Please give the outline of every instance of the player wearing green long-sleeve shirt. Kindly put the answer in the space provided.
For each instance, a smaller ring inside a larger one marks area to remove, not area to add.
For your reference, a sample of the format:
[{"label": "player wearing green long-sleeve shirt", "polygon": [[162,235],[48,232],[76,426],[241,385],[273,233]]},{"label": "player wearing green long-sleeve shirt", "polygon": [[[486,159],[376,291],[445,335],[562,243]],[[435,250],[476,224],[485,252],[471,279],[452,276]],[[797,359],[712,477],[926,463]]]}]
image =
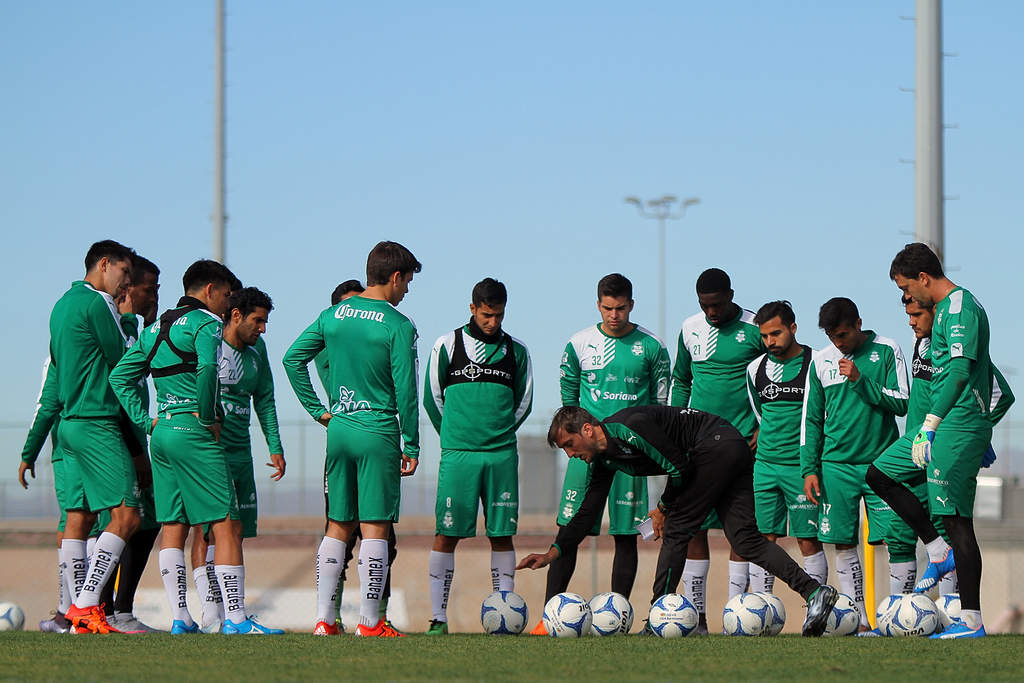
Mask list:
[{"label": "player wearing green long-sleeve shirt", "polygon": [[[388,571],[387,537],[399,513],[400,477],[414,474],[419,454],[416,328],[412,321],[396,309],[421,265],[407,248],[395,242],[379,242],[367,258],[367,285],[364,293],[324,310],[290,347],[282,360],[292,387],[308,414],[327,427],[327,484],[329,491],[328,527],[317,554],[317,618],[314,633],[338,634],[338,627],[333,623],[338,581],[346,546],[358,524],[362,533],[359,558],[361,592],[359,635],[392,637],[399,635],[378,613],[381,594]],[[307,365],[323,350],[327,352],[329,409],[324,407],[313,388]],[[339,572],[328,571],[328,567],[337,567]]]}]

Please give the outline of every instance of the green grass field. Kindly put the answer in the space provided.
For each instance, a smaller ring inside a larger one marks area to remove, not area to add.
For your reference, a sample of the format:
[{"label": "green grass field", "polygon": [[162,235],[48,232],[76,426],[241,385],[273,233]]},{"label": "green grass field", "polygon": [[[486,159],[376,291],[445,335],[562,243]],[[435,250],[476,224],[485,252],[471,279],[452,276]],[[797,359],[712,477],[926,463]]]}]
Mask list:
[{"label": "green grass field", "polygon": [[614,679],[618,680],[701,679],[821,681],[837,678],[895,681],[971,679],[976,680],[1020,680],[1024,671],[1024,636],[994,636],[972,641],[944,642],[915,639],[801,638],[797,636],[746,639],[717,636],[671,640],[635,636],[568,640],[521,636],[454,635],[440,638],[414,635],[398,640],[365,640],[350,636],[318,638],[306,634],[279,637],[169,636],[77,636],[30,633],[0,633],[0,679],[92,680],[275,680],[359,678],[369,681],[403,679],[488,680]]}]

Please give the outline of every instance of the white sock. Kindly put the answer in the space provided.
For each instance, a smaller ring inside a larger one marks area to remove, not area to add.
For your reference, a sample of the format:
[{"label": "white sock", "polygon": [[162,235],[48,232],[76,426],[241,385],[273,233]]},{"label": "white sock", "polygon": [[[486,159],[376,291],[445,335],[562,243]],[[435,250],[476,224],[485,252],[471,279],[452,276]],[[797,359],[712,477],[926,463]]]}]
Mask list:
[{"label": "white sock", "polygon": [[763,568],[753,563],[749,563],[749,582],[751,592],[760,592],[773,593],[775,577],[769,572]]},{"label": "white sock", "polygon": [[728,564],[729,582],[729,591],[728,595],[729,599],[746,591],[747,587],[749,570],[749,563],[745,561],[735,561],[729,560]]},{"label": "white sock", "polygon": [[917,566],[916,561],[911,561],[907,562],[890,562],[890,594],[905,594],[913,592],[917,579]]},{"label": "white sock", "polygon": [[828,570],[827,557],[824,551],[822,550],[810,555],[804,557],[804,568],[806,573],[821,584],[827,584]]},{"label": "white sock", "polygon": [[159,551],[158,556],[159,568],[170,608],[173,620],[180,620],[187,626],[192,626],[194,622],[189,612],[187,604],[187,577],[184,550],[177,548],[164,548]]},{"label": "white sock", "polygon": [[58,611],[61,615],[65,614],[70,607],[73,601],[73,597],[71,593],[73,589],[68,580],[68,574],[71,573],[66,571],[67,566],[61,556],[62,552],[58,549]]},{"label": "white sock", "polygon": [[947,574],[941,578],[938,585],[939,595],[945,595],[953,593],[958,593],[958,583],[956,570]]},{"label": "white sock", "polygon": [[215,565],[215,572],[223,600],[226,620],[236,624],[244,622],[247,618],[245,608],[245,593],[244,586],[245,576],[244,565]]},{"label": "white sock", "polygon": [[514,570],[516,562],[515,551],[492,551],[491,556],[491,571],[492,587],[493,591],[514,591]]},{"label": "white sock", "polygon": [[92,559],[93,558],[98,537],[89,537],[86,541],[86,553],[87,561],[91,563]]},{"label": "white sock", "polygon": [[71,601],[73,602],[80,592],[84,584],[88,568],[87,551],[87,544],[85,540],[71,539],[64,538],[61,544],[61,559],[65,567],[65,576],[71,591]]},{"label": "white sock", "polygon": [[104,531],[97,540],[85,582],[74,604],[80,608],[92,607],[99,604],[99,596],[102,589],[111,576],[112,570],[116,567],[125,545],[125,541],[113,533]]},{"label": "white sock", "polygon": [[857,548],[836,551],[836,566],[837,580],[840,592],[851,597],[860,611],[861,625],[866,626],[868,625],[864,600],[864,576]]},{"label": "white sock", "polygon": [[209,544],[207,549],[204,568],[208,593],[202,605],[203,619],[204,627],[225,619],[224,603],[216,573],[214,560],[215,554],[215,545]]},{"label": "white sock", "polygon": [[940,535],[936,539],[924,545],[930,562],[940,562],[945,559],[950,547],[948,543]]},{"label": "white sock", "polygon": [[324,621],[333,626],[337,614],[336,607],[339,597],[338,589],[346,548],[346,543],[332,537],[324,536],[318,550],[316,561],[317,611],[316,622]]},{"label": "white sock", "polygon": [[980,610],[969,610],[961,609],[961,619],[969,629],[976,630],[982,627],[983,624]]},{"label": "white sock", "polygon": [[[446,610],[454,574],[454,553],[445,553],[431,550],[429,557],[429,576],[432,619],[438,621],[447,622]],[[492,583],[494,570],[492,568]]]},{"label": "white sock", "polygon": [[381,619],[379,611],[381,598],[388,571],[388,548],[386,539],[369,539],[363,538],[360,544],[358,563],[361,591],[360,614],[360,623],[367,627],[375,627]]},{"label": "white sock", "polygon": [[692,560],[686,559],[684,566],[682,580],[685,595],[692,603],[698,613],[702,614],[706,613],[706,582],[710,564],[710,560]]}]

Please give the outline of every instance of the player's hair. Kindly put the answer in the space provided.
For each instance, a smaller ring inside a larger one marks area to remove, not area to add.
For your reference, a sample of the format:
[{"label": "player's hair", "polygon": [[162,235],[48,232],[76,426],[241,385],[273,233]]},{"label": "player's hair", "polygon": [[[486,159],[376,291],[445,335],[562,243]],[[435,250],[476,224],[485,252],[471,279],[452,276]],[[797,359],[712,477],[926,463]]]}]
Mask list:
[{"label": "player's hair", "polygon": [[915,301],[910,295],[903,294],[901,297],[901,303],[904,307]]},{"label": "player's hair", "polygon": [[387,284],[392,275],[397,272],[404,276],[410,273],[420,273],[422,266],[409,249],[396,242],[382,241],[377,244],[368,255],[366,267],[366,280],[367,286],[371,286]]},{"label": "player's hair", "polygon": [[147,273],[151,274],[155,277],[159,277],[160,271],[158,267],[150,260],[138,254],[134,254],[133,265],[131,275],[131,279],[133,286],[141,283]]},{"label": "player's hair", "polygon": [[725,271],[718,268],[710,268],[701,273],[696,282],[696,290],[697,294],[710,294],[731,291],[731,281],[728,275]]},{"label": "player's hair", "polygon": [[936,278],[945,277],[942,265],[937,255],[924,243],[908,243],[894,258],[890,268],[890,279],[894,280],[897,275],[910,279],[916,279],[922,272]]},{"label": "player's hair", "polygon": [[761,306],[755,315],[754,320],[754,324],[759,325],[763,324],[776,317],[779,317],[782,323],[787,326],[795,323],[795,314],[789,301],[783,300],[777,300],[765,304]]},{"label": "player's hair", "polygon": [[228,268],[219,262],[207,259],[200,259],[190,265],[184,274],[182,280],[185,294],[204,287],[209,284],[226,285],[233,291],[242,290],[242,283]]},{"label": "player's hair", "polygon": [[134,261],[135,253],[132,249],[113,240],[103,240],[92,244],[86,254],[84,263],[87,272],[99,263],[99,261],[105,258],[112,262]]},{"label": "player's hair", "polygon": [[490,306],[505,305],[507,302],[507,290],[504,284],[491,277],[486,277],[475,285],[472,291],[472,305],[477,306],[484,304]]},{"label": "player's hair", "polygon": [[631,280],[618,273],[612,273],[600,279],[597,286],[597,293],[599,301],[604,296],[615,298],[620,298],[624,297],[632,301],[633,291]]},{"label": "player's hair", "polygon": [[559,431],[564,429],[569,434],[578,434],[584,424],[597,424],[601,422],[585,409],[577,406],[563,406],[555,412],[547,434],[547,443],[553,448],[557,447],[556,440]]},{"label": "player's hair", "polygon": [[229,301],[227,312],[229,316],[232,310],[238,309],[243,318],[251,314],[257,308],[263,308],[269,311],[273,309],[272,299],[267,294],[255,287],[246,287],[232,292]]},{"label": "player's hair", "polygon": [[343,282],[335,288],[331,295],[331,305],[337,305],[345,295],[351,292],[362,293],[366,290],[362,285],[358,279],[351,279]]},{"label": "player's hair", "polygon": [[824,303],[820,308],[818,322],[819,327],[827,333],[843,324],[853,326],[860,318],[857,306],[851,299],[844,297],[835,297]]}]

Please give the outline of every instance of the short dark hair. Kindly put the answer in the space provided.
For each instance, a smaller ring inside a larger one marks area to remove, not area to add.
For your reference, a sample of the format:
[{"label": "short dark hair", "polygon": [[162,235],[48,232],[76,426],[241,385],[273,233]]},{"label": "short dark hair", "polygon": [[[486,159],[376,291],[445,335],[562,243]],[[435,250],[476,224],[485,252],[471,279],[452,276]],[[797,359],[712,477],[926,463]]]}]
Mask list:
[{"label": "short dark hair", "polygon": [[903,294],[901,297],[901,303],[904,307],[915,301],[910,295]]},{"label": "short dark hair", "polygon": [[819,327],[827,333],[843,324],[854,325],[860,318],[857,306],[851,299],[844,297],[835,297],[824,303],[820,308],[818,322]]},{"label": "short dark hair", "polygon": [[367,286],[371,286],[387,284],[393,273],[398,272],[403,275],[421,272],[422,265],[415,257],[409,249],[396,242],[382,241],[377,244],[368,255],[366,267],[366,278]]},{"label": "short dark hair", "polygon": [[331,305],[337,305],[345,295],[351,292],[362,293],[365,289],[358,279],[351,279],[343,282],[335,288],[331,295]]},{"label": "short dark hair", "polygon": [[757,326],[763,324],[776,317],[779,317],[782,323],[787,326],[795,323],[795,314],[789,301],[783,300],[777,300],[765,304],[761,306],[755,315],[754,322]]},{"label": "short dark hair", "polygon": [[208,259],[200,259],[190,265],[184,274],[182,280],[185,293],[204,287],[209,284],[226,285],[233,291],[239,290],[243,287],[239,279],[224,265],[216,261]]},{"label": "short dark hair", "polygon": [[229,301],[227,313],[230,314],[232,310],[238,309],[243,318],[249,315],[257,308],[263,308],[269,311],[273,309],[272,299],[267,294],[255,287],[246,287],[232,292]]},{"label": "short dark hair", "polygon": [[547,442],[553,449],[557,447],[556,441],[559,430],[563,429],[569,434],[578,434],[584,424],[600,425],[600,421],[587,410],[578,406],[563,406],[555,412],[547,434]]},{"label": "short dark hair", "polygon": [[135,254],[132,249],[113,240],[102,240],[92,244],[87,252],[84,263],[87,272],[91,270],[101,260],[105,258],[113,262],[134,261]]},{"label": "short dark hair", "polygon": [[486,277],[474,286],[472,292],[472,305],[477,306],[484,304],[490,306],[505,305],[507,302],[507,290],[504,284],[491,277]]},{"label": "short dark hair", "polygon": [[922,271],[932,277],[945,277],[941,262],[936,254],[925,243],[908,243],[894,258],[890,268],[890,279],[894,280],[897,275],[911,279],[916,279]]},{"label": "short dark hair", "polygon": [[133,267],[131,275],[131,282],[136,285],[142,282],[146,274],[151,274],[158,279],[161,270],[150,260],[136,253],[133,260]]},{"label": "short dark hair", "polygon": [[697,294],[708,294],[731,291],[731,281],[728,275],[724,270],[717,268],[710,268],[701,273],[696,282],[696,290]]},{"label": "short dark hair", "polygon": [[632,300],[633,294],[632,282],[624,276],[618,273],[613,273],[603,277],[598,283],[597,288],[598,299],[606,296],[614,298],[619,298],[623,297]]}]

